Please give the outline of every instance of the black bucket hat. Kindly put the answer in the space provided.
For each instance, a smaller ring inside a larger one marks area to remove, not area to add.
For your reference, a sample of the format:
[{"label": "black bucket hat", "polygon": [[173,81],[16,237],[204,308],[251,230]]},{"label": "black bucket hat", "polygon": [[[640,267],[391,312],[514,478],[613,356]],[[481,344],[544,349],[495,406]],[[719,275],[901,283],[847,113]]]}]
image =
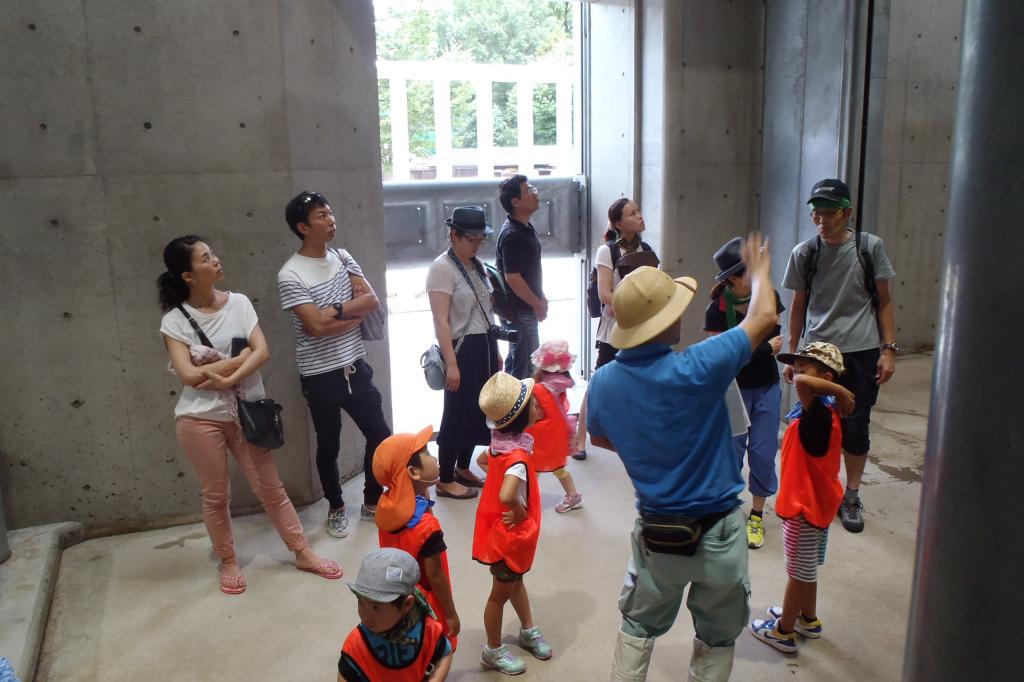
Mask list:
[{"label": "black bucket hat", "polygon": [[720,248],[714,255],[714,261],[720,271],[715,278],[716,282],[721,282],[725,280],[729,277],[745,270],[745,266],[742,260],[741,251],[743,240],[739,237],[735,237]]},{"label": "black bucket hat", "polygon": [[454,208],[451,217],[445,220],[446,225],[461,232],[474,233],[487,235],[493,232],[492,226],[486,222],[484,210],[478,206],[462,206]]}]

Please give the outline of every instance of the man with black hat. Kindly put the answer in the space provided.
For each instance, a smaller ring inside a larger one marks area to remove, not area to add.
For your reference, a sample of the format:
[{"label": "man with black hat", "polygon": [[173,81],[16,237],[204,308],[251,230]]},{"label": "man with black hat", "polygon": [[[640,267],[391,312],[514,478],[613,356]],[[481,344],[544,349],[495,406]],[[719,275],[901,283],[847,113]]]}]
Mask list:
[{"label": "man with black hat", "polygon": [[[870,444],[869,435],[870,411],[877,398],[878,388],[893,376],[897,346],[894,310],[888,281],[896,276],[880,238],[873,234],[856,231],[848,225],[852,210],[850,189],[840,179],[824,179],[814,185],[809,200],[811,217],[818,235],[797,245],[792,251],[782,285],[794,291],[790,309],[788,348],[790,353],[795,353],[805,335],[805,343],[820,341],[831,343],[841,350],[847,371],[839,383],[855,394],[856,410],[842,422],[843,439],[842,446],[848,484],[840,510],[842,525],[850,532],[861,532],[864,526],[859,489]],[[792,367],[783,370],[787,381],[792,382]]]}]

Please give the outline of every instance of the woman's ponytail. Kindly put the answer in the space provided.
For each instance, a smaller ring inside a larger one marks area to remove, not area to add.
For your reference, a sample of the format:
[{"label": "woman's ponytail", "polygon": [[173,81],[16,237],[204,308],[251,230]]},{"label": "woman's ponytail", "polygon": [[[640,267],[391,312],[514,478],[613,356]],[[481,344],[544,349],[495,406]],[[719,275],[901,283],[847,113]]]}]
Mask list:
[{"label": "woman's ponytail", "polygon": [[164,250],[163,257],[167,270],[159,276],[156,283],[158,291],[158,304],[163,311],[167,312],[182,304],[188,297],[190,292],[187,284],[182,277],[183,273],[191,271],[192,251],[195,244],[203,240],[194,234],[176,238],[167,244]]},{"label": "woman's ponytail", "polygon": [[615,226],[622,218],[625,207],[631,200],[626,197],[621,197],[613,202],[608,209],[608,228],[604,236],[605,242],[613,241],[620,236]]}]

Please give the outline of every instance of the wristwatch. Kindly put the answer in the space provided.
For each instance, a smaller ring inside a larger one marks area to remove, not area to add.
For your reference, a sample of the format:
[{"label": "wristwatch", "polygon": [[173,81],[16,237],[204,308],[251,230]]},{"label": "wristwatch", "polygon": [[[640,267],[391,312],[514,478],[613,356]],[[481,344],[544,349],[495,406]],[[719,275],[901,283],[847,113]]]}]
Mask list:
[{"label": "wristwatch", "polygon": [[880,345],[882,351],[890,350],[897,353],[901,350],[897,343],[884,343]]},{"label": "wristwatch", "polygon": [[343,319],[343,303],[334,303],[332,307],[336,310],[336,319]]}]

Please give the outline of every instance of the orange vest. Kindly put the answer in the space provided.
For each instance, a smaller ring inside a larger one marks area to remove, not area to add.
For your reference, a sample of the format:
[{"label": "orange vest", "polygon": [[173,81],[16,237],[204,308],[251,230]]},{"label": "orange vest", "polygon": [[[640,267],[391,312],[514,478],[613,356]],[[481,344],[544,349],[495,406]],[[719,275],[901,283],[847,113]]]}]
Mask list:
[{"label": "orange vest", "polygon": [[831,413],[831,431],[827,453],[821,457],[812,457],[803,447],[798,432],[799,418],[794,419],[785,431],[781,451],[781,471],[780,484],[776,499],[776,513],[783,518],[793,518],[801,514],[811,525],[820,528],[828,528],[838,511],[843,495],[843,487],[839,479],[841,444],[841,428],[839,414],[832,408]]},{"label": "orange vest", "polygon": [[411,665],[398,669],[387,667],[373,655],[373,651],[366,639],[361,627],[357,627],[350,632],[343,645],[342,651],[350,656],[371,681],[402,682],[421,682],[426,679],[431,666],[431,659],[439,641],[443,636],[440,623],[431,616],[424,614],[423,634],[418,655]]},{"label": "orange vest", "polygon": [[570,440],[573,436],[566,417],[570,402],[564,392],[557,399],[541,381],[534,385],[533,394],[541,409],[543,416],[525,431],[534,437],[534,448],[531,456],[535,470],[539,472],[550,472],[564,467],[570,448]]},{"label": "orange vest", "polygon": [[[445,635],[451,643],[453,651],[457,648],[457,638],[451,636],[446,613],[430,586],[423,561],[420,557],[420,552],[430,536],[442,529],[436,516],[428,508],[415,527],[402,529],[395,532],[379,531],[379,547],[389,547],[403,550],[416,558],[420,569],[420,580],[417,586],[423,594],[435,613]],[[446,551],[440,554],[441,565],[451,585],[451,580]]]},{"label": "orange vest", "polygon": [[[504,560],[511,570],[520,573],[526,573],[532,566],[539,536],[541,509],[538,482],[529,454],[525,450],[518,449],[496,456],[488,450],[488,472],[478,505],[474,532],[472,555],[475,560],[485,564],[493,564]],[[525,463],[527,470],[527,495],[526,500],[527,518],[509,529],[501,521],[501,514],[509,509],[500,503],[500,492],[508,467],[520,462]]]}]

